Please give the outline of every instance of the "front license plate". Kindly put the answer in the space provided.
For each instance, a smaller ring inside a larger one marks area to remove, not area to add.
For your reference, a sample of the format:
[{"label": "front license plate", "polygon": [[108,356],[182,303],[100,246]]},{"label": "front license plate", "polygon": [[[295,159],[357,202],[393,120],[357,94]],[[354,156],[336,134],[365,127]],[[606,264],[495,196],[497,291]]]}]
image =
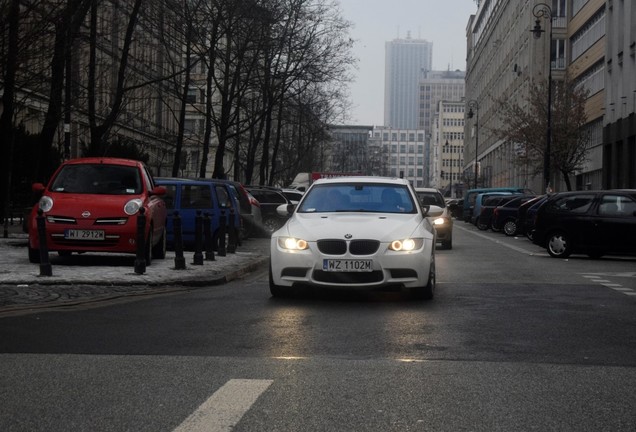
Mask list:
[{"label": "front license plate", "polygon": [[64,238],[70,240],[105,240],[105,231],[101,230],[81,230],[69,229],[65,231]]},{"label": "front license plate", "polygon": [[372,271],[372,260],[351,260],[329,259],[323,259],[323,270],[333,272],[368,272]]}]

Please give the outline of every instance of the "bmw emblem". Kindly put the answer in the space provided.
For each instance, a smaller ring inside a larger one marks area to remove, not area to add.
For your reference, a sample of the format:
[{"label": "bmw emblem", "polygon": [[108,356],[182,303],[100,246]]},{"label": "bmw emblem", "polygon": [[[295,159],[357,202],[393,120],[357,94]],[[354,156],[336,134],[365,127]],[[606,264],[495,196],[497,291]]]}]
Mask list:
[{"label": "bmw emblem", "polygon": [[345,239],[351,239],[353,236],[350,234],[345,234]]},{"label": "bmw emblem", "polygon": [[91,216],[91,213],[88,211],[83,211],[81,215],[83,218],[87,218]]}]

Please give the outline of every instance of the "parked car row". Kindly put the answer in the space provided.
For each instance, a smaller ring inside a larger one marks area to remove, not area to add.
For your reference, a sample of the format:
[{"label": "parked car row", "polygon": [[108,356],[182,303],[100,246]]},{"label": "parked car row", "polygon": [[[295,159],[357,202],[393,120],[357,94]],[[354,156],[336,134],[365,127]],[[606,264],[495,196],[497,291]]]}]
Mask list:
[{"label": "parked car row", "polygon": [[32,209],[24,225],[29,235],[28,256],[32,263],[40,262],[40,240],[37,222],[40,209],[44,217],[47,249],[62,255],[89,252],[104,252],[136,254],[139,237],[137,225],[138,216],[143,212],[146,222],[143,235],[145,261],[149,266],[153,258],[164,258],[168,247],[174,247],[174,215],[177,210],[181,220],[183,244],[189,249],[195,245],[195,222],[197,214],[208,215],[211,220],[212,234],[218,234],[223,214],[227,224],[233,224],[242,239],[252,236],[268,236],[283,225],[288,217],[277,213],[276,208],[282,204],[297,203],[303,192],[256,186],[247,188],[237,181],[214,179],[193,179],[162,177],[154,178],[143,162],[118,158],[97,157],[68,160],[58,168],[46,186],[41,183],[33,184],[32,191],[39,195],[39,201]]},{"label": "parked car row", "polygon": [[573,253],[583,253],[595,259],[608,254],[632,254],[636,253],[636,209],[636,190],[630,189],[578,191],[563,192],[538,196],[515,194],[487,193],[477,194],[472,219],[479,229],[491,229],[495,231],[501,231],[508,236],[524,234],[534,243],[545,248],[552,257],[566,258]]}]

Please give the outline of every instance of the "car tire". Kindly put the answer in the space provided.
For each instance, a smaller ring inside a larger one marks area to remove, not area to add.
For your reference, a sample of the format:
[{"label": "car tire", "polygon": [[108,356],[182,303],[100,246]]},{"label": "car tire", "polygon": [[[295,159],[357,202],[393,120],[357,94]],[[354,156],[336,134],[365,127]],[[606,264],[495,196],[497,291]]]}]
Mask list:
[{"label": "car tire", "polygon": [[164,227],[159,241],[156,245],[152,246],[152,258],[157,259],[165,259],[166,255],[167,247],[167,243],[166,228]]},{"label": "car tire", "polygon": [[273,280],[272,269],[270,264],[269,271],[269,284],[270,292],[272,297],[284,297],[288,296],[290,292],[288,288],[278,285],[275,284]]},{"label": "car tire", "polygon": [[547,246],[547,250],[550,256],[557,258],[565,258],[569,257],[572,251],[572,247],[571,242],[567,234],[562,231],[556,231],[548,235]]},{"label": "car tire", "polygon": [[489,228],[488,224],[482,223],[481,221],[477,221],[476,225],[478,229],[483,231],[488,229]]},{"label": "car tire", "polygon": [[35,264],[41,263],[40,262],[40,253],[39,249],[28,247],[28,254],[29,262]]},{"label": "car tire", "polygon": [[513,236],[516,234],[517,230],[517,226],[516,221],[512,220],[509,220],[504,223],[503,227],[503,231],[505,235],[509,236]]},{"label": "car tire", "polygon": [[413,289],[412,294],[413,298],[420,300],[432,300],[434,297],[436,285],[435,259],[433,254],[431,258],[431,263],[430,263],[428,280],[426,286],[422,287],[418,287]]},{"label": "car tire", "polygon": [[153,246],[152,248],[153,238],[153,228],[151,225],[149,232],[148,237],[146,240],[144,253],[144,257],[146,262],[146,266],[150,266],[152,262],[152,252]]},{"label": "car tire", "polygon": [[534,230],[532,229],[528,230],[527,230],[525,234],[527,238],[531,241],[533,241],[534,237]]},{"label": "car tire", "polygon": [[268,217],[263,220],[263,226],[266,236],[271,236],[272,233],[279,229],[281,225],[277,218],[272,217]]}]

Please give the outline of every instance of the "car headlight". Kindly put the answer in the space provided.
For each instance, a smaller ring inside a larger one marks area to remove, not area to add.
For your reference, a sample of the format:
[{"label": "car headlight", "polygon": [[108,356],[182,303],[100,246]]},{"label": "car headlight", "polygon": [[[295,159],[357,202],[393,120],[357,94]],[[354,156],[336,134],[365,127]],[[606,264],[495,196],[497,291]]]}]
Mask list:
[{"label": "car headlight", "polygon": [[279,247],[288,250],[304,250],[308,249],[308,244],[305,240],[301,239],[297,239],[292,237],[278,237],[278,243]]},{"label": "car headlight", "polygon": [[417,238],[413,239],[409,238],[410,239],[396,240],[392,241],[389,246],[389,249],[395,251],[411,251],[416,250],[421,248],[423,244],[423,238]]},{"label": "car headlight", "polygon": [[39,201],[39,207],[43,212],[47,212],[51,210],[53,206],[53,200],[51,197],[47,196],[42,196]]},{"label": "car headlight", "polygon": [[140,199],[132,199],[125,204],[124,208],[124,212],[128,215],[132,215],[136,214],[143,205],[143,201]]},{"label": "car headlight", "polygon": [[441,218],[438,218],[434,219],[433,224],[436,225],[443,225],[447,222],[445,218],[439,217]]}]

